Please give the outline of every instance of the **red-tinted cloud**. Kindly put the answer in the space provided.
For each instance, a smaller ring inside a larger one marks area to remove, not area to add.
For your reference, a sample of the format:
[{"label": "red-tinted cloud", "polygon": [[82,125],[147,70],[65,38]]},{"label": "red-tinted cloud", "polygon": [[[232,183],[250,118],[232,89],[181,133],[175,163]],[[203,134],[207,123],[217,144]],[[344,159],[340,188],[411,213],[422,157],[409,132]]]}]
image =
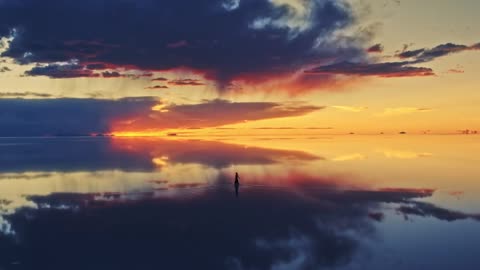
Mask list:
[{"label": "red-tinted cloud", "polygon": [[175,79],[177,80],[172,80],[168,82],[170,85],[181,86],[202,86],[206,84],[200,80],[196,79]]},{"label": "red-tinted cloud", "polygon": [[117,132],[132,131],[146,131],[179,128],[199,128],[212,127],[264,119],[299,116],[304,115],[324,108],[322,107],[296,103],[288,104],[290,103],[258,102],[232,102],[218,99],[199,104],[179,105],[165,105],[155,111],[150,111],[142,115],[133,116],[125,119],[117,119],[113,123],[112,129]]},{"label": "red-tinted cloud", "polygon": [[465,71],[461,69],[450,69],[446,72],[451,73],[457,74],[461,74],[465,73]]},{"label": "red-tinted cloud", "polygon": [[372,46],[367,49],[367,52],[372,53],[379,53],[383,52],[383,48],[382,44],[376,44]]},{"label": "red-tinted cloud", "polygon": [[112,142],[112,147],[118,152],[128,152],[135,156],[148,155],[147,160],[151,160],[157,157],[168,156],[168,162],[176,164],[200,164],[216,168],[225,168],[234,164],[253,165],[277,164],[286,161],[295,162],[321,160],[324,158],[315,155],[300,151],[271,149],[258,147],[245,147],[241,145],[210,141],[186,140],[173,141],[154,138],[115,138]]},{"label": "red-tinted cloud", "polygon": [[143,131],[160,130],[172,128],[196,128],[211,127],[257,120],[305,115],[323,108],[302,103],[248,102],[231,102],[224,100],[214,100],[196,104],[181,105],[161,104],[159,100],[153,97],[134,97],[115,100],[97,99],[77,99],[69,98],[47,99],[0,99],[0,127],[0,136],[33,136],[56,135],[87,135],[95,133],[109,133],[115,131]]}]

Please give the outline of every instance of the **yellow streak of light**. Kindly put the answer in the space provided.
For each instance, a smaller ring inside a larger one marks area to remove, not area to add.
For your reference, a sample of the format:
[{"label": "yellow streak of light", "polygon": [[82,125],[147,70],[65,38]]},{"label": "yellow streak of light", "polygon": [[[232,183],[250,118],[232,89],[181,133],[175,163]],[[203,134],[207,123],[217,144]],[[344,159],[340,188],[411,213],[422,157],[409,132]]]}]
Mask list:
[{"label": "yellow streak of light", "polygon": [[167,112],[170,110],[166,109],[167,107],[167,105],[163,104],[159,104],[154,106],[151,108],[152,111]]},{"label": "yellow streak of light", "polygon": [[169,164],[168,163],[169,158],[166,156],[162,156],[158,158],[153,158],[152,161],[155,165],[159,167],[163,167]]}]

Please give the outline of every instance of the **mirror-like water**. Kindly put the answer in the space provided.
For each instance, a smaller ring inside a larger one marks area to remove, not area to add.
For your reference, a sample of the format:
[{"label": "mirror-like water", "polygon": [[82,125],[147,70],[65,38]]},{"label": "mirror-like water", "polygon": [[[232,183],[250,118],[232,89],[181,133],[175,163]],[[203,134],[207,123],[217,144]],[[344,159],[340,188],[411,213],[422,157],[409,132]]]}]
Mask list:
[{"label": "mirror-like water", "polygon": [[[0,269],[393,269],[480,269],[480,260],[477,254],[480,247],[480,144],[474,136],[391,136],[338,136],[334,137],[279,138],[246,137],[213,141],[187,139],[173,140],[141,138],[0,138]],[[235,171],[239,173],[238,197],[235,193]]]}]

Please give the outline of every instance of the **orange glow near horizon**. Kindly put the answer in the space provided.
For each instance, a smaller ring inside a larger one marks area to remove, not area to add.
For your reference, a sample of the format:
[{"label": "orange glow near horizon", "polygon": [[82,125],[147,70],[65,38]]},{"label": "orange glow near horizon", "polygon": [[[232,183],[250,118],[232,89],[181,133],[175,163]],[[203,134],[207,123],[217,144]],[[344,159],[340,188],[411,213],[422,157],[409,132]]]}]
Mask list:
[{"label": "orange glow near horizon", "polygon": [[[404,134],[396,131],[384,132],[352,132],[341,130],[318,130],[306,128],[286,129],[273,129],[237,128],[233,128],[213,127],[215,128],[184,129],[145,130],[114,131],[108,134],[114,137],[190,137],[201,137],[211,139],[213,139],[218,136],[221,137],[250,137],[266,136],[273,137],[277,137],[281,136],[292,137],[319,136],[337,136],[341,135],[350,136],[360,135],[379,136],[416,136],[420,135],[424,136],[447,135],[452,135],[473,136],[477,134],[466,135],[460,132],[428,132],[420,131],[407,132]],[[90,136],[94,136],[97,134],[93,134]]]},{"label": "orange glow near horizon", "polygon": [[115,137],[163,137],[168,135],[166,131],[119,131],[117,132],[112,132],[112,135]]}]

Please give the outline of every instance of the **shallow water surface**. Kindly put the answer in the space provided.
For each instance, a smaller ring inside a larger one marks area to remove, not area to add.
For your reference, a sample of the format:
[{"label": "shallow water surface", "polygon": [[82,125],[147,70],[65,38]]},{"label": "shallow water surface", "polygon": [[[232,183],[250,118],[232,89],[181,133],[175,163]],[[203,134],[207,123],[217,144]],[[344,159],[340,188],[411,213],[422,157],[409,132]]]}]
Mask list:
[{"label": "shallow water surface", "polygon": [[[0,269],[393,269],[480,269],[478,254],[480,247],[480,144],[477,136],[337,136],[332,137],[279,138],[259,137],[220,138],[216,140],[131,138],[0,138]],[[237,197],[234,185],[235,171],[240,174],[240,184]]]}]

